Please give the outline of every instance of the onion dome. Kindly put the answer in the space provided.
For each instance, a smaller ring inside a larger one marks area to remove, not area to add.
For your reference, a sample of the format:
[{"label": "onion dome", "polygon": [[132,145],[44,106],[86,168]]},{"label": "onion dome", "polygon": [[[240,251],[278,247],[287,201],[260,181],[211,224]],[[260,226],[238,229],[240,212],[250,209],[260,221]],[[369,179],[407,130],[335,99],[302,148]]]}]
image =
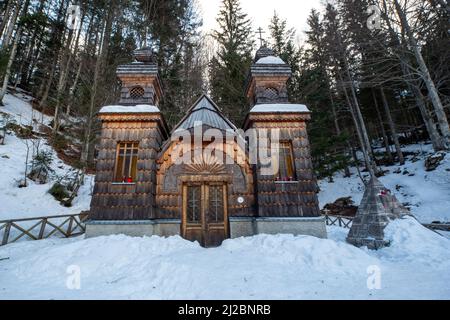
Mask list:
[{"label": "onion dome", "polygon": [[256,62],[262,58],[264,58],[270,56],[275,56],[275,54],[273,50],[267,47],[262,46],[259,50],[257,50],[255,58],[255,62]]},{"label": "onion dome", "polygon": [[149,47],[144,47],[134,51],[133,55],[136,61],[143,63],[150,63],[154,62],[153,53],[152,49]]}]

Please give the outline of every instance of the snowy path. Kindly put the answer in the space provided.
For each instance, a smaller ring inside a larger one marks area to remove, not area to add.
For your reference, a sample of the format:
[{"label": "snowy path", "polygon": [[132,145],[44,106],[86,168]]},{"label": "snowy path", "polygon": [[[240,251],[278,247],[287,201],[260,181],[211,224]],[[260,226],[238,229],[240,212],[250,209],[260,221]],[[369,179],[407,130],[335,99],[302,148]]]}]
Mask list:
[{"label": "snowy path", "polygon": [[[177,237],[165,238],[133,238],[122,236],[114,236],[89,239],[49,240],[15,244],[0,248],[0,299],[221,299],[450,299],[450,241],[424,228],[410,218],[390,224],[386,233],[393,242],[391,247],[376,252],[353,247],[344,242],[347,230],[329,227],[330,240],[324,240],[306,236],[296,237],[285,235],[270,236],[263,235],[247,238],[228,240],[219,248],[206,249]],[[67,268],[72,265],[80,266],[81,275],[81,290],[70,290],[66,288]],[[381,272],[381,290],[369,290],[367,286],[369,266],[377,266]]]}]

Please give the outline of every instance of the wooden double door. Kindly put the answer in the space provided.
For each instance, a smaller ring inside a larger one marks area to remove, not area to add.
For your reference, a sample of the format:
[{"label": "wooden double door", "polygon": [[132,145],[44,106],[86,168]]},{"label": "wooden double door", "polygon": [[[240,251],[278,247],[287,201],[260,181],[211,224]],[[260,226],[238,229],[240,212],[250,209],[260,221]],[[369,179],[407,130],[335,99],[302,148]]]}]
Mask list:
[{"label": "wooden double door", "polygon": [[186,239],[192,241],[198,241],[203,247],[212,247],[219,246],[228,236],[227,194],[227,186],[223,183],[213,183],[203,182],[201,183],[192,183],[183,185],[183,207],[182,230],[182,236]]}]

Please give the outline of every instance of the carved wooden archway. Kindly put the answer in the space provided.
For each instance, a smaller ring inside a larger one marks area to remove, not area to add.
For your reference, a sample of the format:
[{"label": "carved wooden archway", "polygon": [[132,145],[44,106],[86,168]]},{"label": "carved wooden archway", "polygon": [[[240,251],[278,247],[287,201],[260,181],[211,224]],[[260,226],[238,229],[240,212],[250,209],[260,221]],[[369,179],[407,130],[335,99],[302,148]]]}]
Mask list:
[{"label": "carved wooden archway", "polygon": [[[223,152],[220,156],[225,160],[220,163],[216,163],[213,159],[206,157],[201,160],[186,164],[177,162],[178,156],[177,152],[181,149],[181,142],[175,141],[167,145],[158,158],[157,165],[156,202],[158,214],[158,218],[165,219],[182,219],[183,207],[183,186],[190,183],[221,183],[227,186],[226,191],[228,210],[228,216],[253,216],[254,212],[254,202],[253,173],[245,152],[235,143],[232,147],[224,145]],[[191,149],[193,153],[193,145]]]}]

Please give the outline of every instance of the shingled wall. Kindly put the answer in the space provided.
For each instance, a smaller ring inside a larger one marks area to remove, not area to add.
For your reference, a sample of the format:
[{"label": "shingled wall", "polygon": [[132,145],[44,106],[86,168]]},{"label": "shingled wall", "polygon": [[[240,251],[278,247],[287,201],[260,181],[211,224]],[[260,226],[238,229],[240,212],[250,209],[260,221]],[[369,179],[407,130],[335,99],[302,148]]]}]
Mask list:
[{"label": "shingled wall", "polygon": [[[102,125],[102,134],[99,146],[96,179],[91,206],[90,220],[143,220],[155,218],[155,186],[156,182],[155,167],[155,161],[162,142],[166,137],[159,114],[113,114],[109,115],[101,115]],[[114,183],[114,173],[118,142],[139,142],[137,170],[137,182],[130,184]]]},{"label": "shingled wall", "polygon": [[246,127],[248,128],[263,129],[280,129],[280,141],[290,141],[292,144],[297,181],[293,182],[288,182],[276,181],[276,177],[262,175],[260,166],[256,171],[256,191],[258,207],[258,216],[263,217],[319,217],[320,213],[317,195],[318,187],[313,171],[308,137],[306,127],[306,121],[310,118],[309,114],[250,114]]}]

